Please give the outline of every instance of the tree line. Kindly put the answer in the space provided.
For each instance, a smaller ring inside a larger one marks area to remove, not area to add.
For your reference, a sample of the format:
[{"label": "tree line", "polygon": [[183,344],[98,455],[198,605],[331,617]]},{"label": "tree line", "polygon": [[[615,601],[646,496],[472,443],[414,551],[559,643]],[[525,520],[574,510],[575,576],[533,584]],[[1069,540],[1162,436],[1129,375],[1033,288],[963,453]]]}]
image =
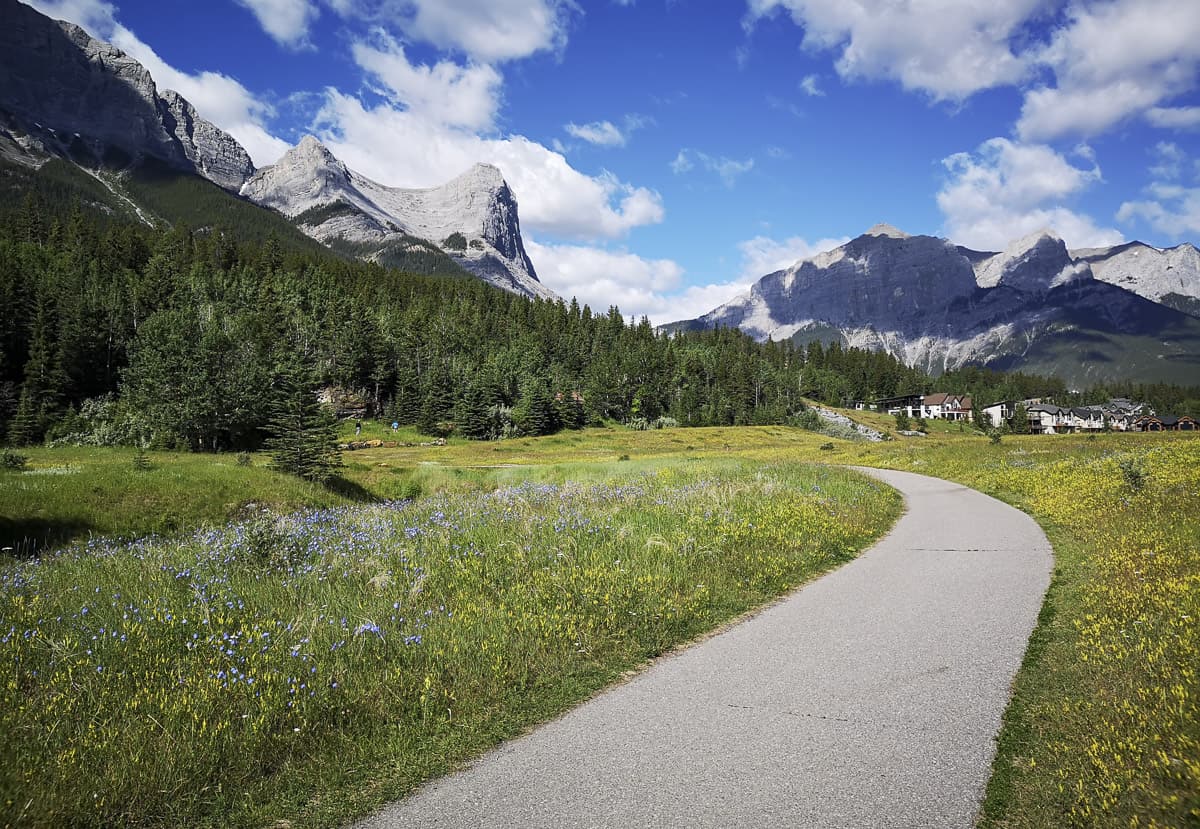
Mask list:
[{"label": "tree line", "polygon": [[[935,380],[883,353],[818,343],[757,342],[733,329],[666,335],[655,331],[647,320],[626,320],[615,306],[600,314],[578,304],[517,297],[476,280],[415,276],[280,238],[242,240],[229,228],[154,227],[113,218],[77,205],[70,210],[32,193],[0,213],[0,440],[16,446],[58,440],[89,443],[140,444],[205,451],[258,449],[274,438],[303,398],[329,386],[353,391],[365,401],[370,413],[435,434],[455,433],[479,439],[548,433],[612,420],[638,427],[794,423],[808,397],[832,403],[932,390]],[[1021,392],[1053,393],[1057,380],[995,375]]]}]

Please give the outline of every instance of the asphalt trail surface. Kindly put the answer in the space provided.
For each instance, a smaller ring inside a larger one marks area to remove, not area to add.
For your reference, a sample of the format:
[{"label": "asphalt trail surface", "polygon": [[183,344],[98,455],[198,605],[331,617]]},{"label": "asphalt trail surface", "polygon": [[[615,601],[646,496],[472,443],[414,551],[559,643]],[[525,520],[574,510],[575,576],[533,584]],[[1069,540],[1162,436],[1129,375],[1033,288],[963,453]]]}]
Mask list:
[{"label": "asphalt trail surface", "polygon": [[519,739],[503,744],[468,768],[434,782],[359,825],[365,827],[908,827],[968,827],[974,824],[995,751],[995,736],[1052,570],[1052,549],[1038,526],[1025,514],[978,492],[943,480],[902,472],[863,469],[903,492],[908,509],[890,533],[860,557],[792,594],[753,618],[678,654],[660,660],[643,673]]}]

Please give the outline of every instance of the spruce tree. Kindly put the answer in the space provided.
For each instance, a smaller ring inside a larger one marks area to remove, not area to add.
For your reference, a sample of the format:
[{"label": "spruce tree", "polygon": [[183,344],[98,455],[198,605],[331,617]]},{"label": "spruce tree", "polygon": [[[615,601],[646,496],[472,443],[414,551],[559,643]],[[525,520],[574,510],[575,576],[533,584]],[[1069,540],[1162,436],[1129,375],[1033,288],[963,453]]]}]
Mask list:
[{"label": "spruce tree", "polygon": [[1017,403],[1014,408],[1014,412],[1010,422],[1011,431],[1015,434],[1028,434],[1030,431],[1030,424],[1027,411],[1025,407],[1022,403]]},{"label": "spruce tree", "polygon": [[314,482],[324,483],[342,467],[337,441],[337,425],[331,411],[319,403],[318,396],[319,385],[314,373],[296,356],[291,362],[281,368],[277,376],[278,396],[275,400],[267,427],[269,436],[265,443],[272,456],[272,467]]},{"label": "spruce tree", "polygon": [[487,440],[494,437],[495,426],[491,414],[493,403],[486,390],[478,382],[472,382],[468,387],[459,405],[456,417],[456,425],[459,432],[466,437],[478,440]]}]

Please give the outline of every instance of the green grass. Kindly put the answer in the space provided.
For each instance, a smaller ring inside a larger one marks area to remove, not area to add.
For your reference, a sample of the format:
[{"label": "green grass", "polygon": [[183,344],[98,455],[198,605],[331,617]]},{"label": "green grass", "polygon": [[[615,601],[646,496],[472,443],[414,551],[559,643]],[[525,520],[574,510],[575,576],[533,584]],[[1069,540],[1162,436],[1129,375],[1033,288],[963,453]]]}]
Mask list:
[{"label": "green grass", "polygon": [[[933,474],[976,487],[1028,511],[1046,530],[1057,552],[1054,577],[1006,714],[980,824],[985,827],[1200,826],[1200,689],[1195,666],[1200,663],[1200,500],[1200,443],[1191,435],[1005,436],[999,445],[970,430],[931,421],[931,435],[879,444],[851,443],[784,427],[689,429],[635,432],[617,427],[491,444],[451,439],[445,446],[417,445],[430,439],[367,420],[361,438],[413,444],[346,452],[345,479],[372,498],[421,495],[415,514],[428,517],[438,504],[479,505],[495,490],[533,483],[578,492],[624,480],[650,481],[657,488],[712,478],[721,482],[714,492],[696,492],[697,505],[718,497],[736,511],[764,510],[754,524],[789,534],[787,512],[772,512],[775,504],[802,506],[778,480],[804,487],[807,462],[880,466]],[[513,667],[523,659],[506,650],[504,679],[496,679],[486,717],[444,723],[423,744],[409,731],[350,730],[355,746],[339,742],[343,721],[304,751],[335,751],[348,759],[321,772],[285,752],[287,770],[258,770],[277,789],[243,788],[259,808],[222,796],[194,807],[204,820],[267,823],[280,816],[308,825],[330,824],[407,790],[418,781],[578,700],[616,675],[618,669],[550,660],[536,678]],[[39,489],[40,498],[0,502],[6,519],[28,517],[36,507],[133,534],[153,527],[161,510],[182,529],[240,514],[247,500],[285,510],[307,505],[352,504],[344,495],[301,485],[261,467],[237,468],[232,457],[152,455],[152,476],[178,466],[172,498],[135,476],[128,450],[29,450],[34,473],[0,472],[0,492],[8,495],[14,482]],[[574,559],[584,570],[564,578],[592,585],[573,597],[612,595],[612,563],[682,543],[669,514],[648,512],[644,504],[613,501],[592,516],[611,523],[613,536],[604,542],[608,560]],[[552,549],[574,556],[594,540],[508,526],[479,531],[503,564],[491,576],[520,570],[518,551]],[[740,602],[717,601],[694,618],[698,628],[658,627],[623,634],[622,665],[634,662],[771,594],[783,581]],[[350,595],[305,594],[323,612],[351,616],[374,595],[363,584],[386,569],[387,558],[367,558],[380,566],[348,565]],[[767,567],[756,557],[780,542],[730,543],[721,555],[750,555],[744,574]],[[443,692],[458,685],[431,670],[450,658],[444,652],[409,673]],[[74,601],[68,586],[101,579],[75,572],[57,588],[47,588],[44,601]],[[888,417],[855,412],[866,424],[887,429]],[[383,717],[376,698],[351,712]],[[479,652],[487,625],[481,621],[468,641]],[[49,475],[39,469],[79,466],[73,475]],[[196,552],[185,544],[161,548],[183,557]],[[546,617],[550,609],[533,602],[530,619]],[[107,560],[95,564],[97,574],[120,570]],[[693,538],[730,538],[710,527]],[[660,585],[649,592],[685,600]],[[331,791],[314,804],[304,793]],[[398,762],[401,741],[414,752]],[[755,475],[765,465],[776,484]],[[572,603],[570,619],[588,614]],[[166,823],[186,821],[174,814],[159,817]],[[353,437],[353,424],[343,424],[342,437]],[[536,647],[527,632],[522,647]],[[145,585],[161,587],[148,573]]]},{"label": "green grass", "polygon": [[224,522],[256,506],[282,510],[347,503],[348,497],[266,469],[269,458],[259,455],[250,467],[238,466],[235,455],[201,455],[149,452],[150,469],[144,471],[134,468],[134,449],[34,447],[20,451],[30,458],[27,472],[0,471],[0,547],[12,547],[8,554],[20,556],[91,536],[141,536],[149,534],[175,534],[209,522]]},{"label": "green grass", "polygon": [[1030,513],[1043,526],[1055,549],[1056,568],[1006,713],[979,826],[989,829],[1036,827],[1200,827],[1200,628],[1200,500],[1200,442],[1192,435],[1114,435],[1007,437],[997,446],[982,438],[963,440],[936,438],[842,451],[846,460],[937,475],[972,486],[1009,502]]},{"label": "green grass", "polygon": [[887,528],[899,513],[899,497],[883,485],[837,469],[716,459],[652,458],[628,462],[550,465],[540,477],[589,482],[527,483],[491,492],[435,495],[409,507],[356,507],[279,517],[267,515],[178,542],[124,545],[90,544],[85,550],[0,568],[0,738],[6,754],[0,777],[0,822],[46,825],[210,826],[335,825],[400,795],[529,726],[562,711],[652,658],[848,559]]}]

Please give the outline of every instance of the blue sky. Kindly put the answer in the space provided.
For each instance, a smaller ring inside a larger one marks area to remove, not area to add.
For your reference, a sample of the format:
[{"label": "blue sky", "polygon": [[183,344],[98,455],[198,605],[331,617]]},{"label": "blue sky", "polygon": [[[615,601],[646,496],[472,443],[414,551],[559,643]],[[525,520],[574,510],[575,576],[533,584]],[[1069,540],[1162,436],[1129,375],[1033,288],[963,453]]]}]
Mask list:
[{"label": "blue sky", "polygon": [[733,297],[761,275],[853,237],[879,222],[989,250],[1048,226],[1075,248],[1139,239],[1161,247],[1200,239],[1200,3],[1195,0],[630,0],[214,0],[198,4],[147,0],[36,0],[33,5],[53,16],[72,20],[143,61],[162,88],[174,88],[246,146],[258,166],[268,165],[306,133],[315,134],[352,168],[386,185],[435,186],[483,160],[499,165],[518,197],[526,245],[543,282],[564,296],[663,322],[697,315]]}]

